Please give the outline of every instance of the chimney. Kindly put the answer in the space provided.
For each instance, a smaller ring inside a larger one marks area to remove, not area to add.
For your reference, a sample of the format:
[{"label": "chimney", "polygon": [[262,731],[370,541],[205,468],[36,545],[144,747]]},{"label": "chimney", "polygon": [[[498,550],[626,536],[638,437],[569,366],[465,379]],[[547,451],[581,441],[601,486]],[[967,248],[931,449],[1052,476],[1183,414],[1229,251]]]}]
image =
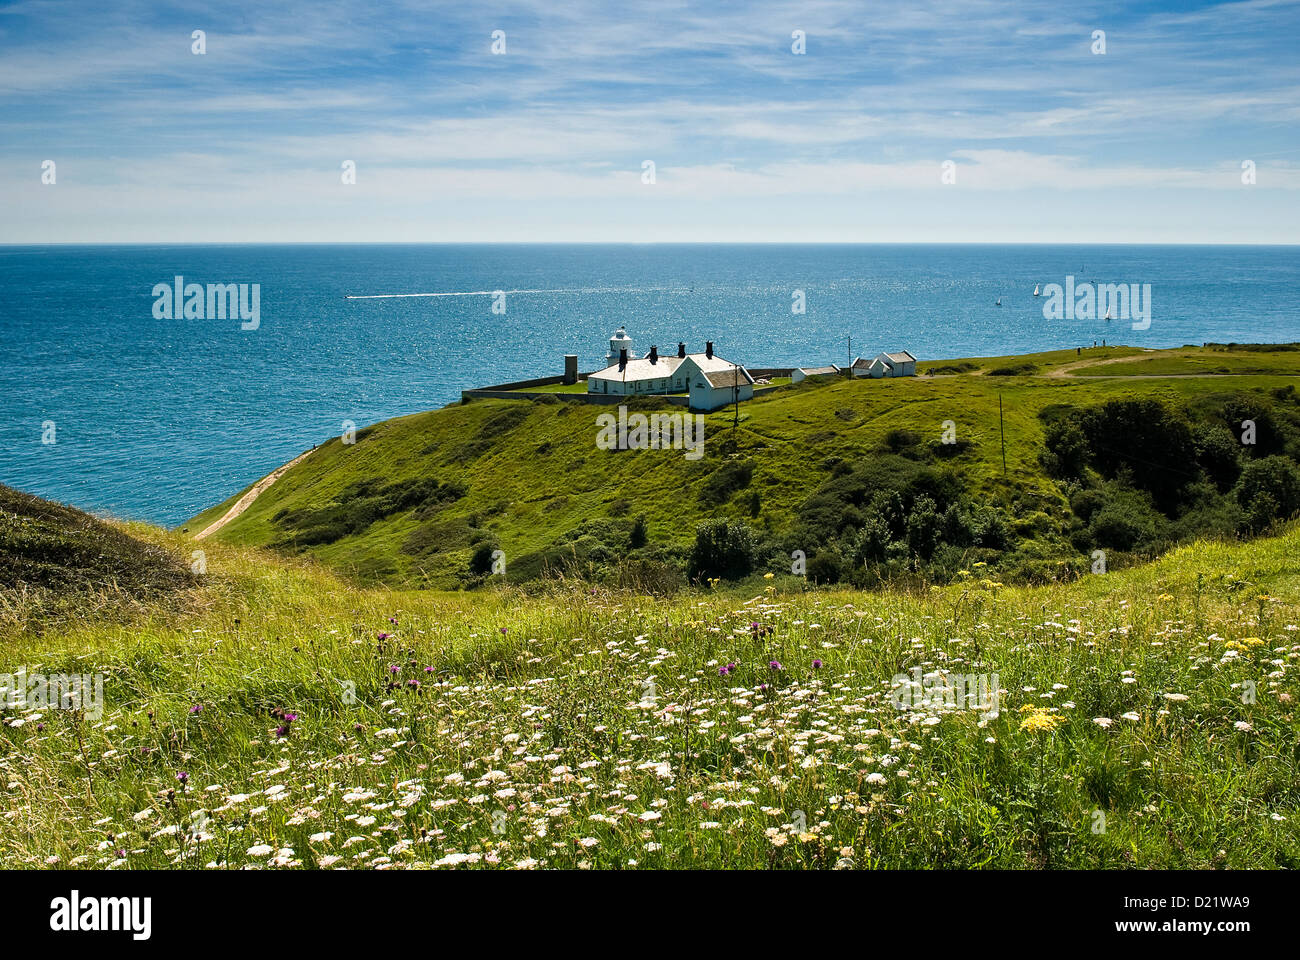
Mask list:
[{"label": "chimney", "polygon": [[706,357],[710,359],[713,357],[713,341],[706,341]]},{"label": "chimney", "polygon": [[628,352],[626,348],[620,348],[619,367],[620,373],[625,370],[628,360]]},{"label": "chimney", "polygon": [[651,364],[657,364],[658,356],[657,349],[657,345],[652,345],[648,355],[648,359]]},{"label": "chimney", "polygon": [[686,348],[684,342],[679,342],[678,349],[678,354],[677,354],[679,358],[685,358],[686,354]]},{"label": "chimney", "polygon": [[578,359],[577,355],[564,355],[564,384],[569,385],[576,384],[578,379]]}]

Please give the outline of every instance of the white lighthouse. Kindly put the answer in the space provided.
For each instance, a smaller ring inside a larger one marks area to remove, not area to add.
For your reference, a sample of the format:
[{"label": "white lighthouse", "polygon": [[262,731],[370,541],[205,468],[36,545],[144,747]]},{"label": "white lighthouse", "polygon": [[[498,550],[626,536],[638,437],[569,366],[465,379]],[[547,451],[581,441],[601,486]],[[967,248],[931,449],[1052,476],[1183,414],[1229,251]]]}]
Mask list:
[{"label": "white lighthouse", "polygon": [[618,363],[621,355],[619,351],[627,349],[627,360],[636,359],[636,354],[632,351],[633,341],[627,334],[624,327],[620,326],[609,342],[609,352],[606,359],[608,364]]}]

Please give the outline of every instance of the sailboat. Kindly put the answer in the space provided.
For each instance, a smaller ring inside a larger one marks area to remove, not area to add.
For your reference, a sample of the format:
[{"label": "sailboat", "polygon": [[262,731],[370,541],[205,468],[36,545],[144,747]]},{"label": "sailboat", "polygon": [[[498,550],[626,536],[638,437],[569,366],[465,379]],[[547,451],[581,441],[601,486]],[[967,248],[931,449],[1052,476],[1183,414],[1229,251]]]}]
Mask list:
[{"label": "sailboat", "polygon": [[1002,306],[1002,302],[1000,297],[996,300],[995,306],[1001,307]]},{"label": "sailboat", "polygon": [[1103,319],[1109,322],[1114,320],[1111,308],[1108,308],[1106,315]]},{"label": "sailboat", "polygon": [[1040,297],[1040,292],[1039,285],[1036,284],[1033,294],[1034,297]]}]

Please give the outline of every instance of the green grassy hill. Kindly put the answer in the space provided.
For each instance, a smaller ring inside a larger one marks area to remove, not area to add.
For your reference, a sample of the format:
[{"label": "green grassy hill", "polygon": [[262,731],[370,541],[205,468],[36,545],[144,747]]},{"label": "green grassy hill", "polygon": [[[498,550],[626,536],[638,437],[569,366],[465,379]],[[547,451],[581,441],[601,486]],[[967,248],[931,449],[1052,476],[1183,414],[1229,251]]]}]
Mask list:
[{"label": "green grassy hill", "polygon": [[191,572],[181,563],[179,553],[136,538],[118,526],[69,507],[47,501],[0,485],[0,598],[0,623],[23,610],[25,615],[39,611],[47,619],[55,610],[75,607],[80,610],[118,604],[146,604],[179,591],[193,583]]},{"label": "green grassy hill", "polygon": [[[905,541],[919,495],[954,514],[912,556],[893,548],[879,550],[880,580],[918,573],[941,581],[978,562],[1011,579],[1042,579],[1084,568],[1093,547],[1148,556],[1200,532],[1228,535],[1245,526],[1230,488],[1211,495],[1190,487],[1175,507],[1153,512],[1139,484],[1125,516],[1093,518],[1079,490],[1127,480],[1092,465],[1076,478],[1049,475],[1040,459],[1051,420],[1120,399],[1154,399],[1200,430],[1230,431],[1241,409],[1268,422],[1267,445],[1240,449],[1242,462],[1266,451],[1300,458],[1300,407],[1294,389],[1300,351],[1235,346],[1157,351],[1115,348],[921,364],[921,376],[909,379],[806,382],[743,404],[738,426],[729,410],[706,417],[705,457],[693,463],[676,450],[603,451],[596,448],[596,417],[609,409],[568,403],[486,400],[399,418],[362,430],[353,446],[329,440],[257,498],[246,512],[215,534],[220,541],[310,554],[360,582],[449,587],[482,581],[470,573],[473,559],[498,548],[506,554],[506,579],[519,582],[562,569],[583,574],[667,571],[680,581],[701,519],[721,517],[753,529],[756,571],[790,573],[792,550],[803,550],[818,580],[846,579],[862,566],[861,527],[892,492],[902,503],[888,540]],[[191,534],[226,513],[238,495],[186,523]],[[647,399],[633,404],[633,410],[681,411]],[[941,443],[947,420],[955,428],[956,444]]]}]

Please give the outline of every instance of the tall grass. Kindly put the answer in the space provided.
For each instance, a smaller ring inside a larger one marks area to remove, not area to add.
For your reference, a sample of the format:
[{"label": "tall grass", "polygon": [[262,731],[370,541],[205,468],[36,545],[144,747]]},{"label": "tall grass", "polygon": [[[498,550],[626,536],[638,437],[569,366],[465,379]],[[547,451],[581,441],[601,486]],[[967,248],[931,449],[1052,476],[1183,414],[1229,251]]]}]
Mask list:
[{"label": "tall grass", "polygon": [[[1149,566],[1061,585],[1012,590],[972,572],[964,584],[916,593],[819,592],[777,579],[753,594],[706,590],[667,600],[574,584],[457,594],[353,588],[312,563],[210,544],[207,575],[184,603],[84,615],[43,631],[20,611],[1,629],[6,671],[103,673],[106,705],[98,719],[70,710],[5,710],[0,752],[5,796],[0,855],[8,866],[165,867],[617,867],[856,868],[1292,867],[1300,865],[1300,742],[1297,738],[1299,531],[1249,544],[1196,544]],[[892,678],[919,666],[923,674],[998,674],[999,715],[942,704],[900,710],[891,702]],[[180,550],[181,539],[153,532],[155,545]]]}]

